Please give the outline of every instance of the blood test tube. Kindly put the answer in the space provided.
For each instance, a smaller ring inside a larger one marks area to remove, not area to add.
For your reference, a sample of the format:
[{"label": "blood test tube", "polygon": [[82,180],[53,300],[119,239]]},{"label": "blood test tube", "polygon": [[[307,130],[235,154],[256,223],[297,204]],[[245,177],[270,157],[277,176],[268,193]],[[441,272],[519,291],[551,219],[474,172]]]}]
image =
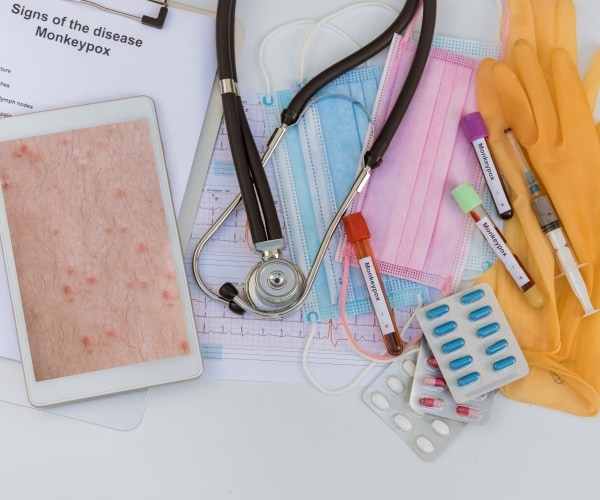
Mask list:
[{"label": "blood test tube", "polygon": [[472,145],[491,195],[499,216],[504,219],[510,219],[513,215],[513,211],[503,179],[495,164],[491,153],[488,147],[487,139],[489,134],[483,118],[479,112],[473,112],[462,117],[461,124],[463,130],[467,138]]},{"label": "blood test tube", "polygon": [[388,352],[393,355],[399,355],[402,351],[403,347],[398,328],[383,285],[370,242],[370,232],[363,216],[359,211],[346,216],[342,219],[349,243],[352,245],[368,290],[369,296],[372,303],[379,326],[382,332],[385,345]]},{"label": "blood test tube", "polygon": [[496,255],[505,267],[514,281],[519,287],[530,306],[538,308],[543,305],[544,299],[531,276],[526,270],[518,258],[509,247],[503,235],[494,223],[482,204],[482,200],[469,182],[465,182],[454,189],[451,193],[463,213],[470,215],[481,233]]}]

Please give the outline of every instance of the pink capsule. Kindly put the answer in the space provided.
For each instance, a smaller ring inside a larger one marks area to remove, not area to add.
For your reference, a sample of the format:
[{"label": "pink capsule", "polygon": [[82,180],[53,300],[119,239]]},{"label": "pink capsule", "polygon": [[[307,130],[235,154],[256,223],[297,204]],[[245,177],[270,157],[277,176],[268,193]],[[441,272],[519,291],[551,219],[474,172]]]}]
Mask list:
[{"label": "pink capsule", "polygon": [[441,389],[446,389],[447,385],[445,379],[441,377],[424,377],[421,382],[424,386],[429,387]]},{"label": "pink capsule", "polygon": [[481,411],[478,409],[473,407],[462,405],[456,406],[456,412],[459,416],[470,419],[477,419],[481,417]]},{"label": "pink capsule", "polygon": [[420,406],[427,408],[440,409],[442,409],[444,405],[444,401],[442,399],[431,397],[420,397],[419,402]]},{"label": "pink capsule", "polygon": [[433,356],[431,356],[427,358],[426,363],[430,368],[437,370],[439,370],[439,365],[435,357]]}]

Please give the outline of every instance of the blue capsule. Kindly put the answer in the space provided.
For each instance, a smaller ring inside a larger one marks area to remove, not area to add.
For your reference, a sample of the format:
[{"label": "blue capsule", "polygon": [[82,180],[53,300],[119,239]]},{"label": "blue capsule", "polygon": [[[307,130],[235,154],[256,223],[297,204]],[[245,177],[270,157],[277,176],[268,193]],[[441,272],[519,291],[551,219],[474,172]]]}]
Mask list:
[{"label": "blue capsule", "polygon": [[508,342],[506,339],[502,339],[487,347],[485,351],[487,355],[493,355],[503,350],[508,347]]},{"label": "blue capsule", "polygon": [[468,355],[452,360],[449,365],[452,370],[457,370],[469,365],[472,363],[473,359],[471,355]]},{"label": "blue capsule", "polygon": [[449,306],[446,304],[442,304],[427,311],[426,314],[427,319],[432,320],[432,319],[436,319],[446,314],[449,310]]},{"label": "blue capsule", "polygon": [[457,328],[457,323],[454,321],[450,321],[437,326],[433,329],[433,334],[438,337],[441,336],[445,335],[453,331]]},{"label": "blue capsule", "polygon": [[461,348],[465,345],[465,340],[462,338],[457,338],[445,343],[441,346],[441,352],[447,354],[453,352]]},{"label": "blue capsule", "polygon": [[482,327],[477,330],[477,336],[480,338],[484,338],[497,332],[501,329],[499,323],[495,322],[489,324]]},{"label": "blue capsule", "polygon": [[467,293],[461,297],[461,302],[464,304],[470,304],[475,302],[479,300],[484,297],[485,293],[483,289],[477,289]]},{"label": "blue capsule", "polygon": [[469,319],[472,321],[476,321],[484,318],[488,316],[492,313],[492,307],[488,306],[484,306],[471,312],[469,315]]},{"label": "blue capsule", "polygon": [[513,355],[508,357],[494,363],[492,368],[496,371],[499,371],[515,364],[516,363],[516,359]]},{"label": "blue capsule", "polygon": [[463,387],[474,383],[479,381],[480,377],[480,376],[479,372],[472,372],[468,374],[461,377],[457,380],[457,383],[459,387]]}]

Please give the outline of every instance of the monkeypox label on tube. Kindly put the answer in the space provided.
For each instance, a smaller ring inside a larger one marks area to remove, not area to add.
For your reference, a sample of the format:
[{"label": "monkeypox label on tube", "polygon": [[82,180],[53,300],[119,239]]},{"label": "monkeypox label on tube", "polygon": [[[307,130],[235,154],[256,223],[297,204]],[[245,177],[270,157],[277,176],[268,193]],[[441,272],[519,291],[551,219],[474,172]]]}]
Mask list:
[{"label": "monkeypox label on tube", "polygon": [[377,276],[372,258],[370,257],[365,257],[359,260],[359,265],[367,286],[371,301],[372,302],[379,325],[384,335],[395,333],[394,324],[390,315],[388,307],[385,298],[383,287]]},{"label": "monkeypox label on tube", "polygon": [[511,210],[511,206],[504,189],[498,172],[493,162],[491,154],[486,142],[483,138],[472,142],[476,153],[477,158],[497,208],[500,214]]},{"label": "monkeypox label on tube", "polygon": [[497,229],[492,221],[487,217],[482,217],[476,224],[484,237],[498,258],[502,260],[505,266],[517,284],[521,287],[525,286],[530,280],[527,274],[508,246],[504,239]]}]

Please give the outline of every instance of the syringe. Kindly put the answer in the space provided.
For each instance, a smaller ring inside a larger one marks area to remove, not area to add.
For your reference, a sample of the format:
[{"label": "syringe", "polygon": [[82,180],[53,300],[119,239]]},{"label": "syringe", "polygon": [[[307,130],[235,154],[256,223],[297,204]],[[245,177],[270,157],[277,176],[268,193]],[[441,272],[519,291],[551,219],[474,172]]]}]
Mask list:
[{"label": "syringe", "polygon": [[580,268],[564,234],[561,223],[558,217],[549,197],[542,192],[525,156],[511,129],[507,128],[504,133],[513,151],[516,160],[523,172],[532,198],[531,205],[543,232],[549,239],[560,267],[568,282],[573,292],[583,307],[586,317],[598,311],[592,304],[584,281],[579,268]]}]

